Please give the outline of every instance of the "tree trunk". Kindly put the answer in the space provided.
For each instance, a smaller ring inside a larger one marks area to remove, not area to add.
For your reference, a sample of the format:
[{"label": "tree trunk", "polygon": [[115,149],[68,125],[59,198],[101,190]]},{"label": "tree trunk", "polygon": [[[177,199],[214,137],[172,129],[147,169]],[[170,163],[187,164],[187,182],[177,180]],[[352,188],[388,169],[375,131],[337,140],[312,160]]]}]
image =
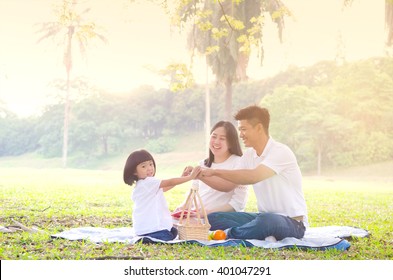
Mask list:
[{"label": "tree trunk", "polygon": [[108,143],[107,138],[109,137],[105,136],[102,136],[103,144],[104,151],[103,151],[105,156],[107,156],[108,152]]},{"label": "tree trunk", "polygon": [[208,70],[209,72],[209,67],[207,61],[207,56],[206,59],[206,72],[205,91],[205,136],[206,150],[208,155],[209,153],[210,131],[211,127],[210,116],[210,96],[209,79]]},{"label": "tree trunk", "polygon": [[322,149],[321,145],[318,145],[317,158],[317,175],[320,176],[321,176],[321,171],[322,155]]},{"label": "tree trunk", "polygon": [[69,97],[70,93],[70,74],[68,71],[67,73],[66,95],[65,101],[64,114],[63,134],[63,152],[62,156],[63,168],[67,167],[67,163],[68,145],[68,131],[69,123],[70,103]]},{"label": "tree trunk", "polygon": [[390,0],[385,0],[385,24],[387,28],[388,31],[386,44],[388,45],[386,46],[391,46],[393,43],[393,2]]},{"label": "tree trunk", "polygon": [[70,78],[72,66],[72,39],[74,32],[74,26],[69,26],[67,39],[68,39],[67,47],[66,51],[64,55],[64,63],[66,70],[67,75],[66,92],[65,104],[64,115],[63,141],[63,155],[62,159],[64,169],[67,165],[68,143],[68,129],[69,125],[70,103]]},{"label": "tree trunk", "polygon": [[233,121],[232,118],[232,80],[231,78],[227,78],[225,82],[225,120],[228,121]]}]

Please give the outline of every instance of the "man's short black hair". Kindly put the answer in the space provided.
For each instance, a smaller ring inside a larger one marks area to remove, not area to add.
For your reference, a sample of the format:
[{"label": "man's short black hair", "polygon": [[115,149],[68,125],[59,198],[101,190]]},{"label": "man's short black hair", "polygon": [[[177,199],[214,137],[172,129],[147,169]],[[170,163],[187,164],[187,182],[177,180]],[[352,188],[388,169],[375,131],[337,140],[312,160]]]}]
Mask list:
[{"label": "man's short black hair", "polygon": [[238,121],[242,120],[246,120],[251,123],[250,124],[254,126],[259,123],[261,123],[267,135],[269,135],[270,114],[269,113],[268,109],[260,107],[256,105],[252,105],[250,106],[249,106],[239,110],[234,117]]}]

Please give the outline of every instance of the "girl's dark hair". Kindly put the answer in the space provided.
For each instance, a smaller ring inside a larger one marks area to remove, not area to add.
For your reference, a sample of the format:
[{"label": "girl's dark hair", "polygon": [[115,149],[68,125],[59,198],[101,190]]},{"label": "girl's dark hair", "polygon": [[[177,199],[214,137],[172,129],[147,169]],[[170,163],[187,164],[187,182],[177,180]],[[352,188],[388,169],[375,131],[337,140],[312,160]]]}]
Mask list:
[{"label": "girl's dark hair", "polygon": [[[210,134],[214,132],[213,131],[219,127],[223,127],[225,129],[226,135],[226,140],[228,144],[228,150],[230,154],[239,155],[237,156],[242,156],[242,152],[239,141],[237,131],[235,127],[231,122],[225,121],[218,121],[213,127],[210,132]],[[211,166],[214,161],[214,155],[209,148],[209,157],[204,160],[204,165],[207,167],[211,167]]]},{"label": "girl's dark hair", "polygon": [[153,157],[150,153],[145,150],[141,149],[142,150],[138,150],[131,153],[128,158],[125,165],[123,175],[123,179],[125,183],[131,186],[137,181],[138,181],[138,177],[135,174],[137,165],[138,165],[143,162],[151,160],[153,164],[156,171],[156,165]]}]

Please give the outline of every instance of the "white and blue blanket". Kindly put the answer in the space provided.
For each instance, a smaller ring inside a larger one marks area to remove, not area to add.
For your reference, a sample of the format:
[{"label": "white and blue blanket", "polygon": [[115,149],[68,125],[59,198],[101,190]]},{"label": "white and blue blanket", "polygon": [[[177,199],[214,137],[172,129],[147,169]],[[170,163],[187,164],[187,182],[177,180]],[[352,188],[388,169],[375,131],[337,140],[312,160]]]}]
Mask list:
[{"label": "white and blue blanket", "polygon": [[278,241],[247,240],[232,239],[226,240],[213,240],[209,241],[199,240],[181,240],[177,239],[170,241],[164,241],[148,237],[143,237],[135,235],[132,227],[113,228],[85,227],[75,228],[52,235],[53,238],[62,238],[70,240],[88,240],[95,243],[112,242],[122,242],[132,244],[137,242],[150,243],[157,243],[176,244],[180,243],[197,244],[204,246],[209,246],[213,247],[220,246],[242,246],[251,247],[255,246],[263,248],[273,249],[296,248],[318,250],[325,250],[330,249],[345,250],[350,247],[350,239],[354,237],[359,238],[369,236],[369,232],[363,229],[347,226],[326,226],[324,227],[312,227],[307,229],[305,235],[302,239],[288,238]]}]

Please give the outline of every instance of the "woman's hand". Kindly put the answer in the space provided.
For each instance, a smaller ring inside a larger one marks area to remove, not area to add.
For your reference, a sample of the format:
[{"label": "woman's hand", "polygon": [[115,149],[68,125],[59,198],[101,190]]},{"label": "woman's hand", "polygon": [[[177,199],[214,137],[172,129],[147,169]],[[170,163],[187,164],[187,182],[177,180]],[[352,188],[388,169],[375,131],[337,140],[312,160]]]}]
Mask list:
[{"label": "woman's hand", "polygon": [[203,168],[199,174],[199,176],[203,178],[204,177],[210,177],[215,175],[215,170],[210,168],[204,168],[204,170]]},{"label": "woman's hand", "polygon": [[174,213],[179,212],[183,210],[185,206],[186,205],[182,204],[178,206],[172,213]]}]

